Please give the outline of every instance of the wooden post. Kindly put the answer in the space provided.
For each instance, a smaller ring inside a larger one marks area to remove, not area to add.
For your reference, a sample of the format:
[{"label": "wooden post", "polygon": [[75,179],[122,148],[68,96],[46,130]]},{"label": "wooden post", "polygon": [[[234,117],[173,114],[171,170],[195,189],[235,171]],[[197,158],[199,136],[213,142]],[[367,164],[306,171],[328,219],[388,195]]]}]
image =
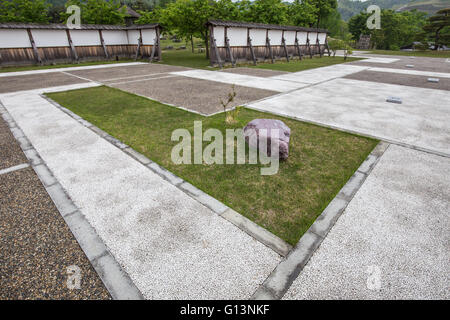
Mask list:
[{"label": "wooden post", "polygon": [[137,60],[140,53],[140,51],[142,43],[142,34],[138,40],[138,46],[136,51],[135,60]]},{"label": "wooden post", "polygon": [[267,48],[271,59],[271,63],[274,63],[273,51],[272,50],[269,37],[268,36],[268,30],[267,28],[266,37],[266,48]]},{"label": "wooden post", "polygon": [[153,62],[154,57],[156,52],[157,42],[157,38],[154,39],[154,45],[153,43],[150,59],[150,63]]},{"label": "wooden post", "polygon": [[32,34],[31,29],[28,28],[27,31],[31,45],[32,45],[33,50],[36,60],[39,64],[42,64],[42,61],[37,48],[34,40]]},{"label": "wooden post", "polygon": [[312,60],[312,55],[313,57],[310,44],[309,36],[309,32],[307,32],[307,45],[310,57]]},{"label": "wooden post", "polygon": [[251,57],[253,61],[254,66],[255,65],[257,64],[255,55],[254,50],[252,44],[252,40],[250,36],[250,28],[247,28],[247,34],[248,46],[250,50]]},{"label": "wooden post", "polygon": [[66,29],[66,32],[69,44],[70,45],[73,58],[74,61],[77,62],[78,62],[79,59],[74,45],[72,40],[71,37],[69,29]]},{"label": "wooden post", "polygon": [[157,44],[157,48],[156,48],[158,55],[158,59],[156,60],[161,61],[162,57],[161,47],[160,42],[160,29],[159,27],[155,27],[156,36]]},{"label": "wooden post", "polygon": [[318,37],[319,33],[317,32],[316,44],[318,48],[320,56],[321,58],[323,55],[320,45],[320,42]]},{"label": "wooden post", "polygon": [[222,62],[217,45],[216,44],[216,40],[214,37],[212,40],[212,44],[214,48],[216,58],[220,68],[224,67],[223,66]]},{"label": "wooden post", "polygon": [[250,49],[251,54],[254,66],[255,65],[257,65],[257,63],[254,51],[252,44],[252,40],[249,36],[248,38],[248,45]]},{"label": "wooden post", "polygon": [[327,36],[326,35],[325,42],[325,48],[326,48],[328,52],[328,55],[330,58],[331,54],[328,44]]},{"label": "wooden post", "polygon": [[108,60],[109,56],[106,45],[105,44],[104,39],[102,34],[102,30],[99,29],[98,32],[99,30],[99,35],[100,39],[104,52],[106,58],[107,58]]},{"label": "wooden post", "polygon": [[226,45],[228,53],[230,57],[231,62],[233,67],[235,67],[236,62],[235,61],[233,57],[229,41],[228,36],[226,39]]},{"label": "wooden post", "polygon": [[288,63],[289,61],[289,57],[287,48],[284,36],[284,29],[282,32],[282,44],[284,48],[285,54],[287,61]]},{"label": "wooden post", "polygon": [[299,56],[299,59],[302,60],[302,55],[301,50],[299,46],[297,35],[298,32],[296,30],[295,41],[295,47]]}]

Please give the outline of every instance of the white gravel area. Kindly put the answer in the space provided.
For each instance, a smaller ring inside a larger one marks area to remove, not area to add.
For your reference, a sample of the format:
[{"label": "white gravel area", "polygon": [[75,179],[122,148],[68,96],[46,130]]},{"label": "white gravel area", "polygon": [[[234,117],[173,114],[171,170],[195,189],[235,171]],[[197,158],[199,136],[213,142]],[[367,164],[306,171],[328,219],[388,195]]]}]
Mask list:
[{"label": "white gravel area", "polygon": [[107,246],[111,252],[146,298],[152,299],[248,299],[280,261],[279,255],[187,195],[114,146],[107,142],[38,95],[33,92],[1,96],[2,102],[48,166]]},{"label": "white gravel area", "polygon": [[332,229],[285,295],[284,299],[450,299],[449,277],[450,243],[450,159],[440,156],[391,145],[385,153]]},{"label": "white gravel area", "polygon": [[[308,121],[363,134],[379,138],[387,141],[405,144],[450,155],[450,91],[405,86],[348,79],[335,79],[324,83],[287,93],[249,104],[251,108],[297,118]],[[402,104],[389,103],[385,100],[389,97],[398,97],[402,100]]]}]

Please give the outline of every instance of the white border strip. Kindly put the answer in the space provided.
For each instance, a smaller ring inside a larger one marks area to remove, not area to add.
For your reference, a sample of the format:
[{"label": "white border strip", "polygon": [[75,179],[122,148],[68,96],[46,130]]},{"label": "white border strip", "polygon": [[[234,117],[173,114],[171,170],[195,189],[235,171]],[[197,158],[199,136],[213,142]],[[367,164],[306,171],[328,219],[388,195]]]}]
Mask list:
[{"label": "white border strip", "polygon": [[88,66],[73,67],[61,68],[55,68],[35,70],[24,71],[14,72],[1,72],[0,77],[6,77],[21,76],[28,75],[41,74],[59,72],[66,71],[64,72],[84,70],[98,69],[129,66],[139,65],[143,65],[148,64],[143,62],[132,62],[130,63],[118,63],[104,64]]}]

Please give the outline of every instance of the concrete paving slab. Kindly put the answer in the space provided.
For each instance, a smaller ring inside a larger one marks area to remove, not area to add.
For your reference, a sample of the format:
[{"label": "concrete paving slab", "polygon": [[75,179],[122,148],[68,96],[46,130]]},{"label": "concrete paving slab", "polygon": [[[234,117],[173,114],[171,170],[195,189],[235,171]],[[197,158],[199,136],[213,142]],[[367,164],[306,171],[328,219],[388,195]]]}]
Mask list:
[{"label": "concrete paving slab", "polygon": [[104,64],[88,66],[71,67],[55,68],[44,69],[12,72],[0,72],[0,78],[4,77],[21,76],[27,75],[46,74],[51,73],[64,72],[82,70],[88,70],[97,69],[110,68],[130,66],[141,65],[145,65],[148,63],[136,62],[129,63]]},{"label": "concrete paving slab", "polygon": [[[110,86],[156,100],[168,104],[173,105],[197,112],[206,115],[224,111],[220,100],[226,100],[228,95],[232,89],[232,85],[219,82],[177,76],[175,77],[129,83],[115,84],[111,84]],[[235,86],[236,97],[234,103],[230,107],[238,106],[246,103],[277,94],[278,92],[240,86]]]},{"label": "concrete paving slab", "polygon": [[373,67],[366,70],[377,72],[392,73],[409,75],[424,76],[431,77],[446,78],[450,78],[450,73],[438,72],[427,71],[415,70],[407,69],[409,70],[391,68]]},{"label": "concrete paving slab", "polygon": [[[387,68],[399,69],[412,70],[405,66],[413,63],[415,71],[416,70],[434,72],[450,72],[450,65],[446,64],[445,58],[416,57],[413,58],[408,56],[394,56],[387,58],[386,56],[374,55],[370,55],[370,59],[364,60],[353,61],[348,64],[353,65],[376,67]],[[397,61],[393,61],[389,63],[382,63],[375,61],[379,59],[397,59]]]},{"label": "concrete paving slab", "polygon": [[[0,261],[2,261],[0,268],[0,299],[110,299],[110,295],[86,257],[31,167],[0,176]],[[67,286],[69,275],[67,268],[74,265],[79,268],[81,277],[80,289],[72,289]]]},{"label": "concrete paving slab", "polygon": [[326,67],[319,68],[313,69],[276,76],[271,77],[270,79],[276,79],[281,80],[301,83],[308,84],[315,84],[333,79],[341,77],[367,69],[367,67],[348,65],[350,64],[339,64]]},{"label": "concrete paving slab", "polygon": [[[346,79],[336,79],[328,82],[250,104],[249,107],[325,125],[382,139],[388,141],[412,146],[450,155],[450,103],[450,93],[446,91]],[[386,99],[390,96],[396,96],[402,98],[403,104],[386,103]]]},{"label": "concrete paving slab", "polygon": [[269,77],[286,74],[290,72],[271,70],[267,69],[255,68],[242,67],[239,67],[235,68],[226,68],[220,71],[223,72],[238,74],[247,75],[259,77],[265,77],[263,78]]},{"label": "concrete paving slab", "polygon": [[95,81],[99,81],[114,80],[118,81],[124,79],[130,79],[130,77],[142,76],[156,74],[173,72],[178,71],[190,70],[189,68],[159,64],[138,64],[140,65],[135,65],[111,68],[89,69],[86,70],[70,71],[68,73]]},{"label": "concrete paving slab", "polygon": [[71,198],[102,239],[112,254],[147,299],[244,299],[250,296],[280,261],[280,256],[174,186],[119,149],[115,147],[35,93],[2,97],[2,102]]},{"label": "concrete paving slab", "polygon": [[0,78],[0,93],[5,93],[28,90],[42,88],[81,83],[85,83],[87,81],[66,74],[60,73],[38,74],[26,75],[20,76],[16,76],[4,77]]},{"label": "concrete paving slab", "polygon": [[450,256],[448,249],[450,244],[449,228],[450,197],[448,192],[450,185],[450,159],[398,146],[391,145],[380,160],[346,209],[286,294],[284,299],[450,299],[450,291],[448,286],[450,269],[448,263]]},{"label": "concrete paving slab", "polygon": [[428,76],[412,75],[406,74],[390,73],[371,71],[370,69],[363,71],[357,73],[346,76],[343,78],[351,79],[384,83],[387,83],[401,85],[416,87],[443,90],[450,90],[450,78],[437,78],[440,80],[437,82],[428,82]]},{"label": "concrete paving slab", "polygon": [[[40,88],[29,90],[19,91],[7,93],[0,94],[0,103],[3,98],[10,97],[19,97],[25,94],[31,95],[33,94],[40,95],[44,93],[68,91],[72,90],[76,90],[85,88],[89,88],[101,86],[102,84],[95,82],[84,82],[77,84],[73,84],[44,88]],[[6,116],[3,114],[3,118]]]},{"label": "concrete paving slab", "polygon": [[233,84],[246,87],[255,88],[279,92],[285,92],[306,86],[306,84],[297,83],[285,80],[281,78],[280,79],[272,77],[270,78],[265,78],[241,74],[217,71],[199,70],[189,70],[191,71],[172,72],[172,74],[198,79],[200,79],[218,82],[229,84]]}]

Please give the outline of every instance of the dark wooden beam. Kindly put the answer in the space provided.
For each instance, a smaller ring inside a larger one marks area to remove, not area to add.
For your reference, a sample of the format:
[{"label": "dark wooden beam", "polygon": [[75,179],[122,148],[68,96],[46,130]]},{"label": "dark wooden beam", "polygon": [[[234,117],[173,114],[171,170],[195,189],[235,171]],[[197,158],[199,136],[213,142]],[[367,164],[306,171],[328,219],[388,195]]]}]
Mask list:
[{"label": "dark wooden beam", "polygon": [[247,28],[247,41],[251,56],[254,65],[258,64],[257,63],[256,58],[253,46],[252,45],[252,40],[250,36],[250,28]]},{"label": "dark wooden beam", "polygon": [[299,56],[299,59],[302,60],[302,55],[301,51],[298,41],[297,33],[298,33],[296,30],[295,39],[295,44],[294,42],[295,49],[296,49]]},{"label": "dark wooden beam", "polygon": [[307,32],[307,45],[310,57],[312,60],[312,55],[313,57],[310,44],[309,36],[309,32]]},{"label": "dark wooden beam", "polygon": [[142,34],[141,34],[139,39],[138,40],[138,44],[135,56],[135,60],[137,60],[140,53],[140,51],[142,44]]},{"label": "dark wooden beam", "polygon": [[325,43],[325,48],[326,48],[328,52],[328,55],[330,58],[331,54],[328,43],[327,36],[326,34]]},{"label": "dark wooden beam", "polygon": [[99,35],[100,39],[105,55],[106,58],[109,58],[109,56],[106,45],[105,44],[104,38],[103,37],[102,30],[97,30],[99,31]]},{"label": "dark wooden beam", "polygon": [[74,45],[70,34],[70,32],[67,28],[66,32],[70,48],[71,48],[72,56],[74,61],[77,62],[78,62],[79,59]]},{"label": "dark wooden beam", "polygon": [[323,53],[321,49],[320,44],[318,37],[319,34],[317,32],[316,45],[318,48],[320,56],[321,58],[323,55]]},{"label": "dark wooden beam", "polygon": [[156,27],[155,29],[156,33],[156,37],[157,47],[156,49],[158,53],[158,61],[161,61],[162,57],[162,54],[160,40],[160,27]]},{"label": "dark wooden beam", "polygon": [[31,29],[28,28],[27,31],[29,38],[30,42],[32,46],[35,57],[36,60],[38,64],[42,64],[42,60],[40,56],[36,45],[32,35]]},{"label": "dark wooden beam", "polygon": [[234,60],[231,48],[230,43],[228,38],[226,38],[226,46],[231,62],[233,67],[235,67],[236,63],[236,61]]},{"label": "dark wooden beam", "polygon": [[284,49],[286,58],[287,60],[288,63],[289,61],[289,57],[287,48],[284,36],[284,29],[282,32],[282,45]]},{"label": "dark wooden beam", "polygon": [[269,31],[267,28],[266,35],[266,48],[268,49],[269,55],[271,59],[271,63],[274,63],[273,51],[272,50],[269,37],[268,36],[268,31]]}]

